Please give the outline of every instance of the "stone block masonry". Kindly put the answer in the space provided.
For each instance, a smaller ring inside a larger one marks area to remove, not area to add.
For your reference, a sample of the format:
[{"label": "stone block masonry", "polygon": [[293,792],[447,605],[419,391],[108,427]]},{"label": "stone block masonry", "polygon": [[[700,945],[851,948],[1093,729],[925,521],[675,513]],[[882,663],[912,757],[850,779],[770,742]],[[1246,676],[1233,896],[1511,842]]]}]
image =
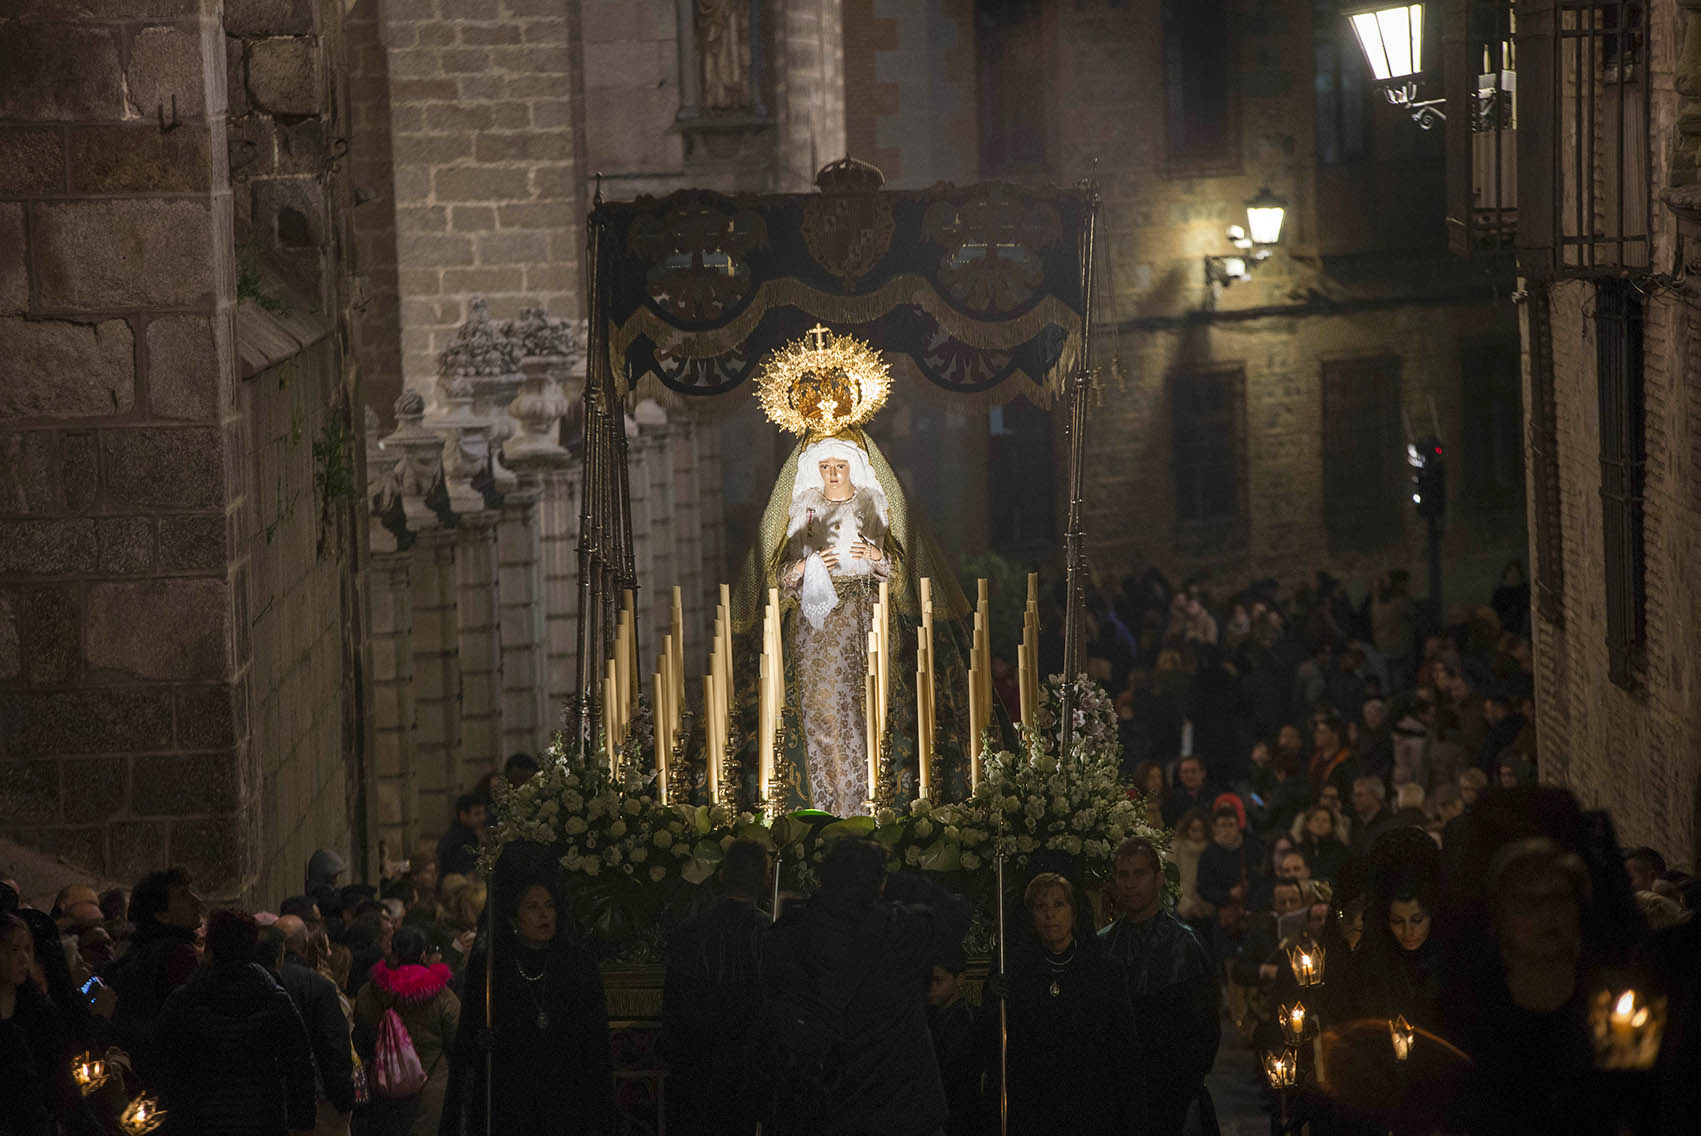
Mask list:
[{"label": "stone block masonry", "polygon": [[[563,5],[504,0],[452,3],[447,0],[420,0],[382,6],[383,59],[369,63],[389,76],[388,121],[377,121],[376,106],[359,128],[365,137],[388,140],[394,203],[381,217],[356,216],[365,232],[393,226],[402,385],[428,391],[436,378],[436,358],[465,316],[465,302],[473,293],[484,293],[496,318],[513,317],[524,304],[540,303],[561,316],[579,315],[584,206],[576,132],[570,118],[554,113],[570,96],[574,49]],[[387,411],[388,399],[373,402]]]},{"label": "stone block masonry", "polygon": [[[342,6],[334,0],[90,0],[0,6],[0,694],[0,830],[87,873],[124,882],[166,863],[184,864],[210,896],[272,902],[298,887],[301,864],[319,842],[351,853],[343,692],[345,566],[333,512],[314,501],[315,445],[333,419],[345,375],[324,315],[336,307],[334,283],[288,297],[236,249],[285,246],[300,279],[312,278],[346,201],[346,188],[326,165],[327,140],[345,132],[334,117]],[[242,201],[232,195],[232,154]]]}]

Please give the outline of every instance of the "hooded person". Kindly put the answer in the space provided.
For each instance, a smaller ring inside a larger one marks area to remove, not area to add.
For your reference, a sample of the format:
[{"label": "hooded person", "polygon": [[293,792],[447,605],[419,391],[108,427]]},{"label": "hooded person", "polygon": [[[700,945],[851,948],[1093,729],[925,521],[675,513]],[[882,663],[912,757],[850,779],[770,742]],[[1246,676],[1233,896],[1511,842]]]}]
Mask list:
[{"label": "hooded person", "polygon": [[346,865],[342,857],[334,851],[327,849],[318,849],[310,856],[306,876],[306,890],[310,892],[318,886],[327,886],[334,887],[338,885],[338,879],[346,869]]}]

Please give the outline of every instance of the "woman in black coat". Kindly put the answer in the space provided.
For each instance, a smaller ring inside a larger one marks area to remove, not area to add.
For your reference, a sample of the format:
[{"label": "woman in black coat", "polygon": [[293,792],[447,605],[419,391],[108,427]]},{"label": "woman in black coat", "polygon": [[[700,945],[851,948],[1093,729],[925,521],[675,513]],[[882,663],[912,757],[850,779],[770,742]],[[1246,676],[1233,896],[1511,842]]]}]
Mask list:
[{"label": "woman in black coat", "polygon": [[[611,1136],[614,1130],[613,1076],[604,987],[595,958],[563,933],[557,915],[562,905],[553,880],[504,877],[499,872],[490,902],[497,903],[492,980],[492,1028],[487,1031],[485,991],[488,943],[473,952],[464,973],[465,988],[449,1086],[440,1129],[443,1136],[477,1133],[571,1132],[580,1136]],[[486,1053],[492,1053],[491,1117],[485,1117]]]},{"label": "woman in black coat", "polygon": [[1035,930],[1035,940],[1012,953],[1007,978],[1009,1129],[1013,1136],[1061,1136],[1084,1133],[1118,1136],[1142,1131],[1144,1115],[1136,1033],[1125,972],[1120,964],[1101,951],[1088,921],[1078,933],[1076,912],[1085,910],[1062,875],[1042,872],[1029,883],[1024,899]]}]

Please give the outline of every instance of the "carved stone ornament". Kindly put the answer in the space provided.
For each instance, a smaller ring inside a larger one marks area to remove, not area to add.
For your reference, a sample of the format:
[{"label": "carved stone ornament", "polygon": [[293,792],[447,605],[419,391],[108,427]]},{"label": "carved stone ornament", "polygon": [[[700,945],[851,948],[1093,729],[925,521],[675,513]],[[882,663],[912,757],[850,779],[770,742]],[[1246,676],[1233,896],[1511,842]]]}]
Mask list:
[{"label": "carved stone ornament", "polygon": [[522,359],[535,358],[557,360],[572,360],[580,354],[579,339],[574,325],[571,321],[550,317],[544,308],[521,308],[519,317],[506,325],[506,334],[518,344]]},{"label": "carved stone ornament", "polygon": [[474,295],[468,302],[469,314],[450,343],[439,355],[439,373],[443,375],[489,376],[518,372],[520,360],[520,346],[506,332],[503,326],[490,318],[487,301],[481,296]]},{"label": "carved stone ornament", "polygon": [[379,511],[387,511],[395,500],[400,500],[408,529],[414,532],[433,526],[435,516],[424,500],[442,473],[443,442],[438,435],[422,426],[426,402],[418,391],[406,390],[395,401],[396,429],[377,444],[382,451],[398,455],[377,493]]}]

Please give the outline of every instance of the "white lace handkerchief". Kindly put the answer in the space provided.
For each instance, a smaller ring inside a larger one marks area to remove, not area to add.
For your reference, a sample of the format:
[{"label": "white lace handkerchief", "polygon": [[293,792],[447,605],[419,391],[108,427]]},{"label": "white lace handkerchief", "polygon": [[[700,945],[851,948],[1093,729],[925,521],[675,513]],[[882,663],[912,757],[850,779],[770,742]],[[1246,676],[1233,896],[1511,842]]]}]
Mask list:
[{"label": "white lace handkerchief", "polygon": [[800,591],[800,606],[804,615],[816,630],[821,630],[828,615],[838,604],[839,598],[827,568],[819,554],[811,554],[805,561],[802,583]]}]

